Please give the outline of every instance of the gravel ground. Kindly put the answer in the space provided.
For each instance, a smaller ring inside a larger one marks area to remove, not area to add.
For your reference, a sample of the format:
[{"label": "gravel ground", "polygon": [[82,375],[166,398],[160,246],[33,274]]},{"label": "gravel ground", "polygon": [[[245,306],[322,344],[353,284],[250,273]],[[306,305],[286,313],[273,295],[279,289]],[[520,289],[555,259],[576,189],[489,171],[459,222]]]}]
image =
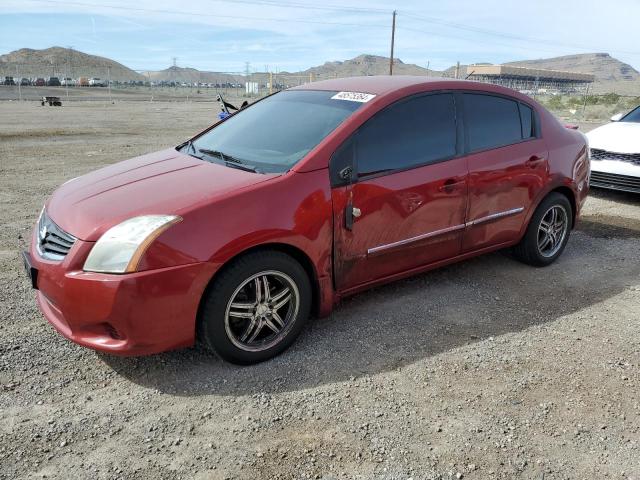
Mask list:
[{"label": "gravel ground", "polygon": [[57,109],[16,102],[0,104],[0,442],[0,479],[41,478],[363,479],[640,479],[640,196],[594,191],[561,259],[550,268],[536,269],[521,265],[502,253],[491,254],[367,292],[347,300],[328,318],[311,322],[294,347],[276,359],[250,368],[228,365],[196,348],[129,360],[102,355],[70,343],[55,333],[38,312],[19,258],[44,199],[65,180],[109,163],[174,144],[213,121],[216,106],[202,103],[76,103]]}]

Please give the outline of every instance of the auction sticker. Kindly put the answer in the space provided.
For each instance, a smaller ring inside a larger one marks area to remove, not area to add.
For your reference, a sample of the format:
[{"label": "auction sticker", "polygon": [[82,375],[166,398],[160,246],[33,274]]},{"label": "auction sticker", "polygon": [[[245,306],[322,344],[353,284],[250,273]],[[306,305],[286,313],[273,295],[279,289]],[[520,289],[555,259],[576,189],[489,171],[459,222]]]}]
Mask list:
[{"label": "auction sticker", "polygon": [[376,95],[372,94],[356,92],[339,92],[330,99],[351,101],[365,103],[376,97]]}]

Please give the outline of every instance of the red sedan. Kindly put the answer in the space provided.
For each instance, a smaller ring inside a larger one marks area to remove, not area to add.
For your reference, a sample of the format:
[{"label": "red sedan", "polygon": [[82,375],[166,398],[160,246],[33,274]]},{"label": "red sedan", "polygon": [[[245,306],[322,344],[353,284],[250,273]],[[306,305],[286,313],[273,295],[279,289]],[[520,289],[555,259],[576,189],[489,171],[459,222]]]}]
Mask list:
[{"label": "red sedan", "polygon": [[272,95],[209,128],[181,146],[121,162],[65,183],[49,199],[34,231],[30,251],[23,256],[43,314],[61,334],[80,345],[115,354],[138,356],[191,345],[197,340],[231,363],[254,363],[282,352],[295,340],[310,315],[326,316],[341,298],[376,285],[509,246],[517,259],[535,266],[547,266],[561,255],[587,195],[589,180],[589,153],[584,135],[564,127],[546,110],[532,99],[506,88],[465,81],[396,76],[339,79],[314,83]]}]

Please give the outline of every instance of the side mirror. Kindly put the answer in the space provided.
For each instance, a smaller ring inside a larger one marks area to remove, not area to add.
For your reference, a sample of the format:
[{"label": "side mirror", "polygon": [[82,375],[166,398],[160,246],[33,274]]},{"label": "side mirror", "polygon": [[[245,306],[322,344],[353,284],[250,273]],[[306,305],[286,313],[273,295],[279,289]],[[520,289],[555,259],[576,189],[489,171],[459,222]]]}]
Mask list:
[{"label": "side mirror", "polygon": [[614,115],[609,119],[613,122],[616,122],[621,120],[623,116],[623,114],[622,113],[618,113]]}]

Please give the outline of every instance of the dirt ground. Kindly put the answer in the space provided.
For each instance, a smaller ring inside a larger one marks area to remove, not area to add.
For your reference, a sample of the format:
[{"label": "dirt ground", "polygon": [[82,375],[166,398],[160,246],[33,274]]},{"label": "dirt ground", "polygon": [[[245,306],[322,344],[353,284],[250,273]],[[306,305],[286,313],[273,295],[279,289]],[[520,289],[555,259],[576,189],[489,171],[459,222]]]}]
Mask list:
[{"label": "dirt ground", "polygon": [[35,103],[1,102],[0,111],[0,478],[173,479],[514,479],[640,479],[640,196],[593,191],[578,227],[558,263],[540,270],[519,264],[503,253],[491,254],[376,289],[346,300],[329,318],[312,321],[293,348],[272,361],[248,368],[228,365],[196,348],[136,359],[112,358],[74,345],[55,333],[38,312],[19,257],[46,197],[63,181],[113,162],[175,144],[214,121],[218,106],[207,103],[71,103],[61,108],[44,108]]}]

